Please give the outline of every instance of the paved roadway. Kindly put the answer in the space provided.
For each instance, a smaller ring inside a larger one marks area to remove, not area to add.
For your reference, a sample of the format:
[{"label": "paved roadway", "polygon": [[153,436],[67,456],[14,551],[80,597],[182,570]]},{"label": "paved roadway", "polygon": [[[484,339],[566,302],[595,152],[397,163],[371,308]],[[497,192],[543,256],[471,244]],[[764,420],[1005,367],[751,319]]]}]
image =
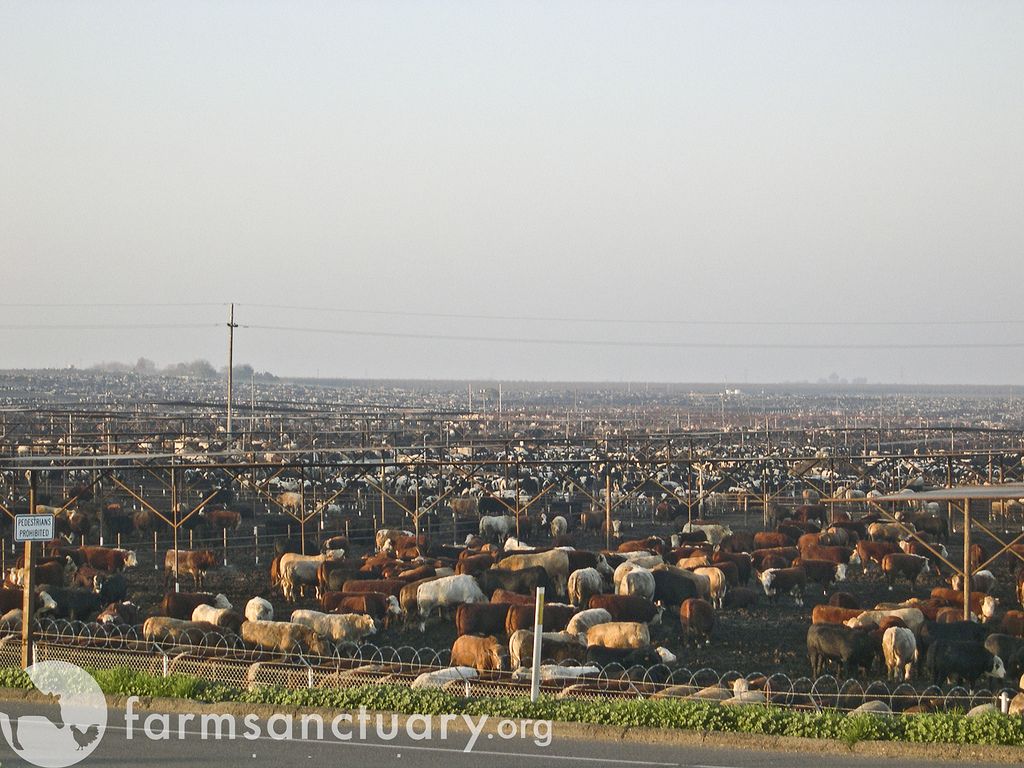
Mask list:
[{"label": "paved roadway", "polygon": [[[613,768],[617,766],[707,768],[864,768],[888,761],[884,758],[828,755],[813,753],[760,751],[706,747],[574,739],[555,735],[548,746],[537,746],[527,725],[527,738],[506,739],[482,729],[470,753],[463,751],[472,736],[464,726],[450,732],[445,740],[438,738],[439,725],[435,718],[433,739],[413,741],[401,727],[398,738],[391,741],[378,737],[374,720],[370,720],[366,740],[338,741],[331,734],[330,723],[326,723],[324,740],[277,740],[268,735],[267,720],[258,719],[262,735],[257,739],[201,739],[198,723],[179,723],[177,714],[168,714],[172,738],[160,741],[149,740],[143,735],[144,719],[150,712],[140,712],[141,719],[134,724],[134,738],[127,741],[125,710],[110,709],[104,739],[81,766],[188,766],[192,768],[226,768],[230,766],[287,766],[356,765],[362,768],[405,766],[412,768],[506,768],[592,765]],[[0,701],[0,711],[13,718],[26,714],[40,714],[46,709],[41,705]],[[0,735],[0,767],[26,765]],[[935,760],[921,761],[899,758],[899,768],[935,768]],[[244,733],[244,722],[238,719],[238,734]],[[178,739],[179,726],[184,729],[185,739]],[[389,715],[384,727],[391,727]],[[358,735],[357,725],[350,732]]]}]

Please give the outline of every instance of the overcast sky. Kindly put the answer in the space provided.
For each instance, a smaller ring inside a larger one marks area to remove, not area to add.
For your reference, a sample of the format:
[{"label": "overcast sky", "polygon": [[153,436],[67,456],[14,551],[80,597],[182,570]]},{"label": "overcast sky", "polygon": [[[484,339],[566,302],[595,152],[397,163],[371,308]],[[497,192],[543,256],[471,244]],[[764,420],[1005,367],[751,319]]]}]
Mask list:
[{"label": "overcast sky", "polygon": [[[0,3],[0,352],[0,367],[87,365],[103,360],[226,358],[226,302],[236,301],[239,324],[310,329],[302,332],[249,327],[236,331],[236,360],[284,375],[666,381],[769,381],[866,376],[870,381],[1022,383],[1024,348],[987,346],[1024,343],[1021,289],[1024,260],[1024,2],[550,2],[42,2]],[[918,320],[922,325],[813,325]],[[148,307],[69,306],[137,302]],[[969,320],[1017,323],[927,325]]]}]

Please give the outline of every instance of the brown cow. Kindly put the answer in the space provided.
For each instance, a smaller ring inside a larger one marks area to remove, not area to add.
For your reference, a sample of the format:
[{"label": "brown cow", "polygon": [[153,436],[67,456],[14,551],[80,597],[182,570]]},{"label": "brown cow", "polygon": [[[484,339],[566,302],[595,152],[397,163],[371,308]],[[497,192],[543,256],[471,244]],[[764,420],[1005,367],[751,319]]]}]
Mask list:
[{"label": "brown cow", "polygon": [[792,547],[795,543],[794,539],[784,534],[776,532],[763,531],[755,533],[753,540],[755,550],[771,549]]},{"label": "brown cow", "polygon": [[834,624],[840,624],[852,618],[855,618],[864,612],[859,608],[850,608],[828,605],[816,605],[812,610],[812,624],[819,624],[823,623]]},{"label": "brown cow", "polygon": [[873,562],[881,568],[883,557],[888,554],[901,552],[899,546],[895,543],[884,541],[870,541],[866,539],[862,539],[856,543],[856,551],[859,557],[863,572],[867,572],[868,563]]},{"label": "brown cow", "polygon": [[183,573],[193,576],[195,590],[201,589],[204,583],[207,571],[216,566],[216,556],[211,550],[168,550],[165,555],[165,573],[164,584],[166,589],[174,578],[175,560],[175,552],[177,552],[177,567],[179,576]]},{"label": "brown cow", "polygon": [[[506,626],[506,618],[510,610],[515,607],[502,603],[478,603],[476,604],[461,604],[457,606],[455,616],[456,631],[458,635],[495,635],[504,633]],[[532,606],[528,606],[528,610],[533,610]]]},{"label": "brown cow", "polygon": [[785,561],[788,567],[800,554],[799,548],[794,547],[773,547],[775,548],[757,549],[751,553],[752,564],[756,570],[760,571],[765,570],[763,563],[764,559],[770,557],[780,558]]},{"label": "brown cow", "polygon": [[490,568],[494,561],[492,555],[484,553],[485,554],[477,554],[462,558],[457,562],[454,570],[456,575],[471,575],[475,576]]},{"label": "brown cow", "polygon": [[[748,584],[752,571],[752,560],[750,555],[745,552],[739,553],[733,553],[719,550],[713,553],[711,564],[717,566],[726,561],[732,563],[736,566],[738,584]],[[729,577],[728,572],[725,576]]]},{"label": "brown cow", "polygon": [[1000,632],[1006,634],[1024,638],[1024,611],[1014,610],[1009,610],[1003,617],[1000,627]]},{"label": "brown cow", "polygon": [[800,549],[802,559],[812,560],[826,560],[841,565],[857,565],[861,562],[856,550],[848,547],[834,546],[825,546],[810,544]]},{"label": "brown cow", "polygon": [[490,601],[492,603],[498,603],[508,605],[533,605],[535,601],[534,595],[524,595],[499,588],[493,592]]},{"label": "brown cow", "polygon": [[223,594],[216,594],[204,592],[189,593],[185,592],[167,592],[160,605],[160,615],[183,620],[190,620],[195,608],[199,605],[208,605],[218,608],[232,608],[231,604]]},{"label": "brown cow", "polygon": [[401,615],[401,610],[398,599],[393,595],[372,592],[349,594],[342,592],[324,592],[321,598],[321,606],[325,612],[341,614],[357,613],[370,616],[388,626],[393,618]]},{"label": "brown cow", "polygon": [[508,669],[508,655],[504,644],[499,643],[493,635],[484,637],[463,634],[458,637],[453,644],[451,652],[451,665],[456,666],[465,666],[472,667],[480,671],[496,671]]},{"label": "brown cow", "polygon": [[[576,611],[573,606],[552,603],[544,605],[543,618],[543,628],[545,632],[558,631],[563,631]],[[529,605],[510,605],[507,610],[505,628],[506,634],[510,635],[518,629],[533,629],[535,616],[535,606]]]},{"label": "brown cow", "polygon": [[84,563],[94,568],[111,573],[119,572],[137,565],[137,558],[134,551],[130,550],[96,546],[83,546],[78,549],[83,558]]},{"label": "brown cow", "polygon": [[396,579],[371,580],[349,579],[344,582],[341,592],[352,594],[371,592],[375,592],[398,597],[403,587],[406,586],[406,582]]},{"label": "brown cow", "polygon": [[905,578],[910,581],[912,588],[916,587],[916,581],[921,575],[930,573],[929,562],[927,558],[913,554],[899,553],[891,553],[884,556],[882,562],[882,570],[886,577],[889,585],[889,589],[892,590],[896,578]]},{"label": "brown cow", "polygon": [[204,509],[202,513],[203,517],[215,528],[219,530],[225,530],[236,531],[240,528],[242,520],[241,513],[237,511],[224,509]]},{"label": "brown cow", "polygon": [[684,642],[687,646],[692,642],[697,646],[702,639],[705,645],[709,645],[715,620],[714,611],[710,603],[698,598],[689,598],[680,605],[680,621]]},{"label": "brown cow", "polygon": [[608,611],[614,621],[659,623],[664,609],[644,597],[625,595],[610,595],[602,594],[592,596],[587,607],[591,609],[600,608]]}]

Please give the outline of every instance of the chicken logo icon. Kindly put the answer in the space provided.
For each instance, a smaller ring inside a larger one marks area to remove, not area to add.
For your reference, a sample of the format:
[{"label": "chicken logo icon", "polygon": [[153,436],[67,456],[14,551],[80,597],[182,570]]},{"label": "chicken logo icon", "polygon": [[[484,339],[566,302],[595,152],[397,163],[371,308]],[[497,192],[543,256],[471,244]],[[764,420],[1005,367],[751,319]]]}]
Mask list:
[{"label": "chicken logo icon", "polygon": [[46,697],[45,712],[38,714],[23,714],[13,719],[5,712],[0,712],[0,729],[9,746],[22,759],[41,768],[63,768],[76,764],[90,755],[100,743],[107,723],[107,710],[104,696],[93,677],[76,665],[60,661],[43,661],[30,666],[26,671],[37,690]]}]

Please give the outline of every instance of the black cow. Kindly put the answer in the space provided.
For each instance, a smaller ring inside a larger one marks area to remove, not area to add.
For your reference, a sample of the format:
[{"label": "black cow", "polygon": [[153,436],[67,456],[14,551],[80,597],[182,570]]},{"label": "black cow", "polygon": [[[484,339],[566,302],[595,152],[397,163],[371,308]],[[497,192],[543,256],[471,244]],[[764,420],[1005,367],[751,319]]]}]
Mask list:
[{"label": "black cow", "polygon": [[119,603],[128,599],[129,593],[129,588],[128,581],[124,575],[119,573],[116,573],[102,578],[98,592],[100,598],[103,604]]},{"label": "black cow", "polygon": [[807,650],[813,675],[819,676],[824,673],[827,662],[834,661],[841,663],[847,676],[855,676],[857,668],[863,668],[866,673],[870,672],[875,655],[872,642],[867,633],[836,624],[815,624],[810,627],[807,634]]},{"label": "black cow", "polygon": [[976,622],[964,621],[945,623],[926,621],[921,627],[918,638],[919,662],[923,664],[929,646],[933,641],[944,640],[954,642],[971,642],[979,645],[984,642],[988,634],[987,628],[983,625]]},{"label": "black cow", "polygon": [[685,600],[698,597],[696,585],[693,580],[672,571],[656,569],[652,571],[655,582],[655,600],[669,607],[675,607],[681,605]]},{"label": "black cow", "polygon": [[74,621],[86,621],[100,611],[103,606],[100,595],[88,589],[59,587],[52,585],[41,585],[40,589],[51,595],[57,606],[53,613],[55,617],[68,619]]},{"label": "black cow", "polygon": [[994,655],[981,644],[974,642],[958,642],[943,640],[933,640],[928,649],[926,660],[926,668],[931,674],[933,684],[939,685],[951,677],[963,682],[973,689],[976,680],[986,674],[999,678],[1005,678],[1005,666],[1000,658]]},{"label": "black cow", "polygon": [[984,641],[984,646],[989,652],[1003,660],[1008,676],[1015,679],[1019,678],[1024,672],[1024,639],[1015,636],[1003,634],[992,634]]}]

